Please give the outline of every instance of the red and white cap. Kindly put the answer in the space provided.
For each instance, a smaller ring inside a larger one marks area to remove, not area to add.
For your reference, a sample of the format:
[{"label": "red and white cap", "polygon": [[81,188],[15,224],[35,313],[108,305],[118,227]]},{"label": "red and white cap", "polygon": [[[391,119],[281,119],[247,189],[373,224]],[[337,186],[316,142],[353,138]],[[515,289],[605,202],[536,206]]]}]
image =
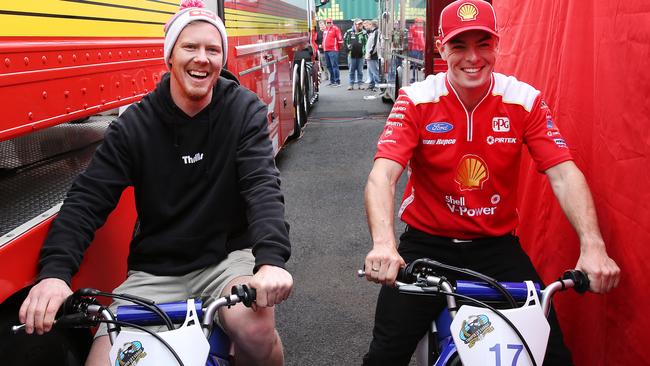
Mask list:
[{"label": "red and white cap", "polygon": [[181,8],[165,25],[164,29],[165,33],[164,48],[164,63],[169,66],[169,61],[172,50],[179,35],[184,28],[190,23],[194,21],[203,21],[214,25],[220,33],[222,41],[223,57],[223,64],[227,62],[228,39],[225,27],[223,21],[213,12],[207,9],[203,8],[203,2],[199,0],[184,0],[181,4]]},{"label": "red and white cap", "polygon": [[459,0],[451,3],[443,9],[440,16],[439,31],[443,45],[457,35],[463,32],[471,30],[480,30],[485,31],[499,38],[496,25],[496,14],[491,4],[483,0]]}]

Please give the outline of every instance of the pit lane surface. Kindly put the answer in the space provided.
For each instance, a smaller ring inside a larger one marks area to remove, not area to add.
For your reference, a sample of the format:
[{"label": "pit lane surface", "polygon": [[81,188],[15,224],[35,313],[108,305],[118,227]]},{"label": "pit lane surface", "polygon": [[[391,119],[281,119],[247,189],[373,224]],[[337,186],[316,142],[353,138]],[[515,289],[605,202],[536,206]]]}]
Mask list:
[{"label": "pit lane surface", "polygon": [[[368,174],[372,166],[377,140],[392,105],[382,103],[381,98],[363,99],[376,94],[360,90],[347,91],[347,72],[341,72],[342,87],[336,88],[322,86],[319,101],[312,111],[303,136],[286,147],[278,156],[277,163],[281,173],[283,191],[285,195],[287,219],[291,226],[292,256],[287,266],[294,278],[295,287],[292,297],[276,309],[278,329],[283,341],[287,366],[326,365],[359,365],[370,343],[378,285],[356,277],[356,272],[363,264],[364,259],[371,246],[365,215],[363,192]],[[398,190],[398,199],[403,191],[403,181]]]}]

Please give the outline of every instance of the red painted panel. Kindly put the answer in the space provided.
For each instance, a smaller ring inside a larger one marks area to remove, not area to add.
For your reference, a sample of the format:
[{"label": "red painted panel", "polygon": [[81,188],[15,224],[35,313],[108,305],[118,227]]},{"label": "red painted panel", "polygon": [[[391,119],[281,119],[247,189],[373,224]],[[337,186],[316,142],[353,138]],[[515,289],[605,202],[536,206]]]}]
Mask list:
[{"label": "red painted panel", "polygon": [[[95,238],[84,258],[80,270],[73,278],[72,284],[74,289],[81,287],[92,287],[110,291],[126,277],[126,260],[128,253],[128,249],[136,216],[132,189],[128,189],[124,193],[120,202],[103,227],[98,230]],[[37,275],[37,265],[40,249],[51,224],[52,218],[50,218],[0,248],[0,303],[18,291],[32,284]]]},{"label": "red painted panel", "polygon": [[158,39],[149,40],[137,39],[110,40],[106,39],[59,39],[2,37],[0,41],[0,58],[4,63],[4,67],[0,67],[0,105],[3,111],[3,117],[0,121],[0,141],[61,123],[137,101],[145,94],[154,88],[161,75],[167,71],[162,60],[162,41]]}]

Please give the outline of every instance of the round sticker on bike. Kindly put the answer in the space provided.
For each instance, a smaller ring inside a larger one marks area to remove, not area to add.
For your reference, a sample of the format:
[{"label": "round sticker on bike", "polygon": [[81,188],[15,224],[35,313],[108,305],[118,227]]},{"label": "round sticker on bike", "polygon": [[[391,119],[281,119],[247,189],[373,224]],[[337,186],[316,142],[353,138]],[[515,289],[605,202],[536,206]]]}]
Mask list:
[{"label": "round sticker on bike", "polygon": [[141,359],[147,356],[147,353],[145,352],[141,342],[137,341],[133,341],[122,344],[124,345],[120,348],[119,348],[115,366],[133,366],[137,364]]},{"label": "round sticker on bike", "polygon": [[488,317],[483,314],[476,316],[471,316],[463,321],[459,334],[459,338],[466,344],[470,347],[470,348],[474,346],[476,342],[484,338],[484,335],[493,331],[494,329]]}]

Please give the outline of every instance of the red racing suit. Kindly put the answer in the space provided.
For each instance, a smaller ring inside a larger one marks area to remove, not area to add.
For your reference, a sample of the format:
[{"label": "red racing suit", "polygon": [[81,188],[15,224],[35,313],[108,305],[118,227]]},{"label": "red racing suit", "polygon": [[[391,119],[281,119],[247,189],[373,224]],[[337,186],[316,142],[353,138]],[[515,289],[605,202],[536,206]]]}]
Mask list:
[{"label": "red racing suit", "polygon": [[420,23],[415,23],[409,28],[408,33],[408,49],[411,51],[424,51],[425,47],[425,37],[424,26]]},{"label": "red racing suit", "polygon": [[388,158],[408,168],[408,180],[399,212],[400,219],[415,229],[434,235],[462,239],[505,235],[513,232],[518,224],[516,205],[520,161],[523,144],[527,147],[540,172],[572,158],[566,143],[554,122],[551,114],[539,91],[527,84],[498,73],[493,73],[489,92],[472,111],[467,111],[443,72],[401,89],[378,142],[378,151],[375,158]]}]

